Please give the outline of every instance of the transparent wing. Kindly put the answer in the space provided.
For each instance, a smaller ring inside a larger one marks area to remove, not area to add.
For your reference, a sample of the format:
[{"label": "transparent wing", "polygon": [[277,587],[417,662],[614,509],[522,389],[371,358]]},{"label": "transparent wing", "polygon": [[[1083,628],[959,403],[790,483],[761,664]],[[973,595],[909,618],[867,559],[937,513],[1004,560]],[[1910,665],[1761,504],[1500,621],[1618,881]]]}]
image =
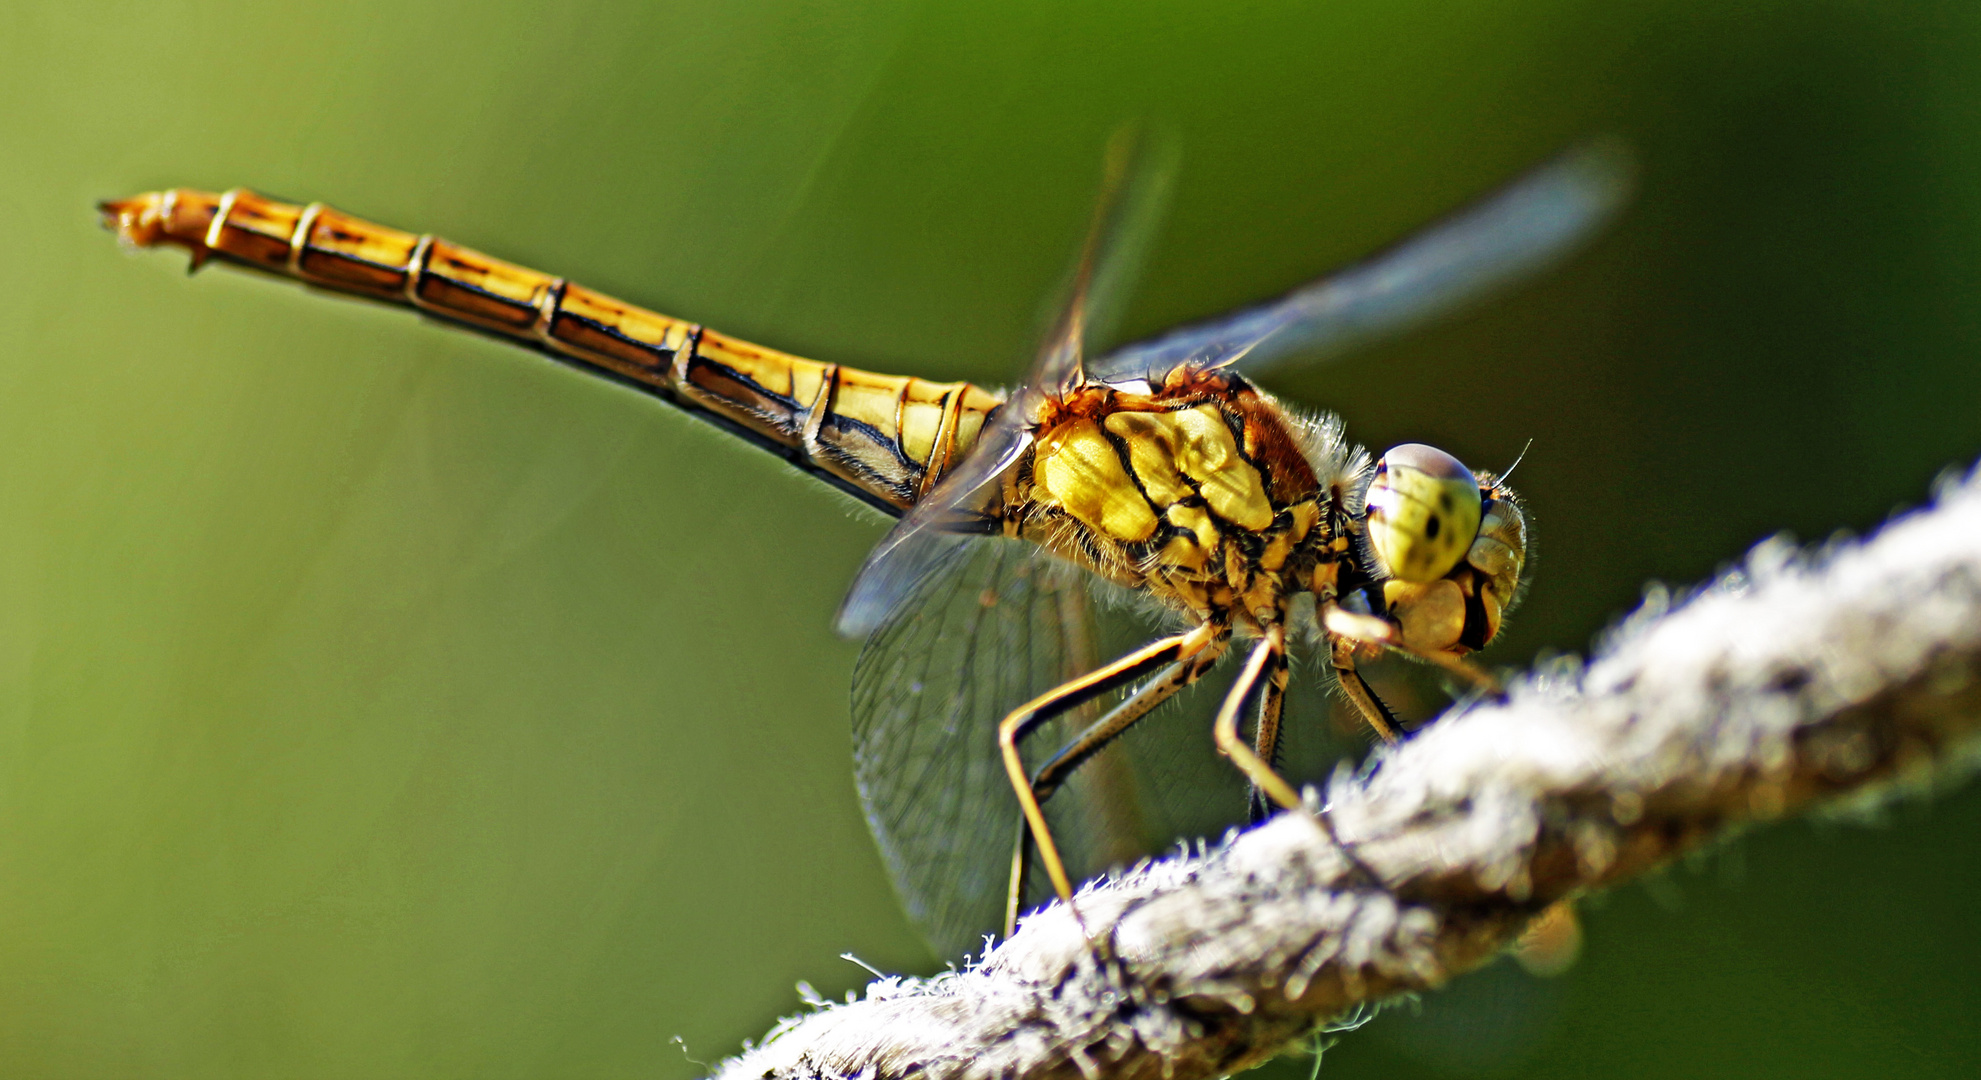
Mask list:
[{"label": "transparent wing", "polygon": [[[1138,608],[1092,603],[1090,574],[1045,556],[1033,545],[997,538],[957,538],[869,639],[856,665],[852,701],[856,780],[862,804],[893,882],[913,922],[945,959],[982,951],[984,936],[1000,929],[1020,814],[996,745],[996,726],[1013,708],[1152,639],[1159,632]],[[1071,872],[1078,881],[1196,837],[1214,837],[1245,819],[1248,792],[1241,775],[1214,750],[1211,720],[1230,678],[1219,671],[1157,710],[1075,773],[1044,809]],[[1321,778],[1344,748],[1325,733],[1323,691],[1310,686],[1286,715],[1288,777],[1299,784]],[[1022,747],[1028,768],[1034,768],[1121,697],[1117,693],[1047,725]],[[1051,896],[1037,866],[1024,896],[1028,907]]]},{"label": "transparent wing", "polygon": [[1022,418],[1030,406],[1030,393],[1021,390],[1005,403],[983,428],[971,452],[894,526],[866,558],[835,619],[836,631],[849,638],[874,634],[923,579],[951,560],[957,551],[995,522],[985,507],[1000,495],[989,486],[1018,460],[1031,443],[1030,427]]},{"label": "transparent wing", "polygon": [[984,538],[952,544],[869,638],[855,668],[852,705],[856,780],[865,812],[893,881],[912,920],[944,957],[981,951],[984,936],[1000,927],[1019,812],[997,748],[996,726],[1009,711],[1067,679],[1082,661],[1085,591],[1024,542]]},{"label": "transparent wing", "polygon": [[1060,313],[1025,385],[1050,392],[1071,389],[1082,378],[1085,348],[1092,342],[1105,338],[1121,315],[1142,268],[1171,194],[1180,158],[1176,141],[1139,124],[1117,130],[1107,148],[1103,186]]},{"label": "transparent wing", "polygon": [[1177,161],[1174,144],[1139,129],[1126,127],[1110,142],[1102,191],[1060,312],[1023,383],[985,428],[965,458],[902,518],[866,559],[835,620],[836,629],[846,637],[869,635],[925,574],[943,562],[959,534],[982,533],[993,523],[996,494],[987,487],[1016,462],[1031,442],[1030,425],[1045,395],[1062,393],[1082,381],[1085,344],[1098,321],[1110,320],[1130,286],[1169,192]]},{"label": "transparent wing", "polygon": [[1624,202],[1630,188],[1631,158],[1620,145],[1601,141],[1569,151],[1476,204],[1385,251],[1271,302],[1120,349],[1095,364],[1098,375],[1107,379],[1146,378],[1156,382],[1179,365],[1234,366],[1254,375],[1294,355],[1310,358],[1339,354],[1445,313],[1542,271],[1586,241]]}]

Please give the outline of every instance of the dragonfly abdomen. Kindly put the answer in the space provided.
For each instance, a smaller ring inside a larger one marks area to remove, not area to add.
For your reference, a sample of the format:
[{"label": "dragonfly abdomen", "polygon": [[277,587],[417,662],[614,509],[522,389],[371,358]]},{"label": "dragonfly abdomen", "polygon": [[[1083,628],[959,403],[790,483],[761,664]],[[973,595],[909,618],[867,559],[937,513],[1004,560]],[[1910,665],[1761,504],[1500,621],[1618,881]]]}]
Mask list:
[{"label": "dragonfly abdomen", "polygon": [[176,189],[103,204],[106,220],[132,245],[171,243],[192,250],[194,269],[212,255],[312,285],[405,306],[532,345],[691,409],[706,412],[884,510],[897,514],[918,500],[974,443],[988,414],[1002,404],[1002,397],[965,382],[941,383],[804,359],[653,312],[554,276],[503,261],[428,234],[417,235],[363,221],[319,203],[296,206],[240,189],[222,194]]}]

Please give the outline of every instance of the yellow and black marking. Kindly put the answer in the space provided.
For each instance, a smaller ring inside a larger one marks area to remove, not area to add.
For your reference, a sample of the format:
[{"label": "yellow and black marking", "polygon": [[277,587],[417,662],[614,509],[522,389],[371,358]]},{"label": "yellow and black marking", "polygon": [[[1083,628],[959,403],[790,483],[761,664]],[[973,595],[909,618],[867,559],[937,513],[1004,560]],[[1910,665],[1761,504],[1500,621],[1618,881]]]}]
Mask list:
[{"label": "yellow and black marking", "polygon": [[1032,454],[1012,475],[1005,494],[1007,528],[1124,585],[1145,590],[1202,619],[1223,611],[1237,622],[1262,625],[1273,620],[1290,581],[1309,574],[1314,563],[1345,558],[1347,545],[1336,545],[1346,507],[1340,493],[1323,491],[1278,405],[1233,375],[1199,373],[1158,388],[1090,384],[1056,400],[1040,420]]},{"label": "yellow and black marking", "polygon": [[[1216,718],[1215,744],[1253,783],[1253,815],[1299,803],[1293,789],[1274,773],[1286,676],[1287,614],[1294,594],[1312,592],[1331,643],[1331,663],[1344,693],[1381,738],[1394,741],[1404,730],[1356,669],[1358,653],[1394,647],[1487,682],[1459,658],[1491,641],[1518,589],[1526,544],[1525,518],[1505,487],[1430,446],[1408,445],[1390,451],[1371,477],[1360,513],[1343,476],[1320,477],[1295,432],[1300,421],[1233,374],[1182,368],[1161,385],[1088,383],[1053,398],[1037,417],[1033,450],[1006,478],[1006,529],[1187,613],[1198,627],[1075,680],[1010,714],[999,732],[1006,762],[1028,823],[1014,854],[1010,914],[1015,915],[1033,841],[1058,892],[1071,895],[1041,808],[1072,771],[1209,667],[1235,627],[1248,628],[1258,639]],[[1026,777],[1017,746],[1044,718],[1152,672],[1154,676]],[[1367,592],[1374,614],[1360,614],[1339,606],[1340,591]],[[1246,710],[1255,712],[1250,743],[1238,734]]]},{"label": "yellow and black marking", "polygon": [[[1000,729],[1000,744],[1029,826],[1014,852],[1009,915],[1014,915],[1034,844],[1056,889],[1066,896],[1070,887],[1040,807],[1072,772],[1158,705],[1209,670],[1238,626],[1259,637],[1221,711],[1215,733],[1218,747],[1254,783],[1255,811],[1298,804],[1291,788],[1273,772],[1286,676],[1287,611],[1292,595],[1318,587],[1332,603],[1333,585],[1356,550],[1347,540],[1349,494],[1334,477],[1324,485],[1292,429],[1298,421],[1234,374],[1185,370],[1160,386],[1089,383],[1052,399],[1036,422],[1033,449],[1005,479],[1006,529],[1189,614],[1196,629],[1147,647],[1053,691],[1010,714]],[[1145,675],[1148,679],[1027,777],[1018,744],[1046,718]],[[1257,702],[1251,743],[1238,736],[1240,715]]]},{"label": "yellow and black marking", "polygon": [[126,242],[139,246],[169,243],[190,249],[195,269],[211,256],[340,292],[414,308],[433,316],[528,344],[698,413],[887,512],[897,515],[916,502],[973,445],[986,420],[1003,398],[973,385],[887,375],[790,356],[632,305],[559,278],[502,261],[431,235],[417,235],[369,223],[315,202],[305,206],[281,202],[238,188],[223,194],[177,189],[103,204],[104,216]]}]

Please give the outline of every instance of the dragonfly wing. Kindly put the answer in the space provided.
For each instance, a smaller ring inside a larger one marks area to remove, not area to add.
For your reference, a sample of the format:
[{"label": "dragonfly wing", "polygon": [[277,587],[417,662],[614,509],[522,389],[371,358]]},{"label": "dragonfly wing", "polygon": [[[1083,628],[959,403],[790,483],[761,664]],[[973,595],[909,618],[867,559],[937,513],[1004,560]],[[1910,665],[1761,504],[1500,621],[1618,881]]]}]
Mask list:
[{"label": "dragonfly wing", "polygon": [[995,526],[995,518],[976,506],[995,497],[986,488],[1020,459],[1031,443],[1030,427],[1020,419],[1030,402],[1024,390],[1005,403],[984,427],[973,450],[894,526],[866,558],[836,617],[835,628],[846,638],[872,635],[923,579],[948,561],[956,549]]},{"label": "dragonfly wing", "polygon": [[996,726],[1010,711],[1075,674],[1090,646],[1081,639],[1087,600],[1084,585],[1029,544],[998,538],[962,539],[948,548],[869,638],[856,666],[852,698],[856,780],[866,815],[894,883],[912,920],[946,959],[981,950],[984,936],[1001,926],[1019,810],[997,747]]},{"label": "dragonfly wing", "polygon": [[[958,537],[867,641],[855,669],[852,703],[856,778],[862,804],[893,882],[912,920],[944,959],[976,952],[1001,926],[1013,846],[1021,818],[995,738],[999,721],[1028,700],[1157,636],[1145,610],[1122,603],[1092,603],[1091,589],[1115,589],[1021,541]],[[1194,838],[1213,838],[1245,820],[1248,790],[1242,775],[1214,749],[1211,721],[1230,680],[1222,670],[1181,693],[1081,767],[1044,807],[1069,869],[1078,881]],[[1303,708],[1286,716],[1290,777],[1298,784],[1322,777],[1342,748],[1326,736],[1322,718]],[[1022,747],[1028,768],[1034,768],[1122,697],[1118,691],[1048,724]],[[1037,865],[1024,896],[1028,906],[1052,895]],[[1315,693],[1304,703],[1325,708]]]},{"label": "dragonfly wing", "polygon": [[837,616],[836,627],[843,636],[856,637],[872,633],[892,608],[958,543],[954,535],[985,532],[994,524],[995,515],[984,509],[996,500],[985,487],[1011,467],[1031,444],[1030,424],[1046,395],[1065,392],[1082,381],[1084,348],[1097,320],[1109,321],[1128,291],[1167,197],[1178,160],[1173,143],[1133,127],[1119,131],[1109,145],[1103,186],[1064,303],[1021,388],[1007,400],[960,463],[917,503],[867,558]]},{"label": "dragonfly wing", "polygon": [[1175,141],[1137,124],[1118,130],[1108,145],[1102,188],[1060,312],[1027,379],[1027,386],[1057,393],[1073,388],[1084,375],[1084,352],[1089,342],[1105,337],[1126,304],[1168,202],[1180,158]]},{"label": "dragonfly wing", "polygon": [[1546,269],[1589,239],[1626,200],[1632,169],[1630,156],[1616,143],[1599,142],[1571,150],[1480,201],[1383,252],[1298,289],[1280,299],[1120,349],[1095,365],[1103,379],[1147,378],[1157,382],[1179,365],[1232,366],[1255,375],[1292,356],[1312,358],[1337,355],[1463,306]]}]

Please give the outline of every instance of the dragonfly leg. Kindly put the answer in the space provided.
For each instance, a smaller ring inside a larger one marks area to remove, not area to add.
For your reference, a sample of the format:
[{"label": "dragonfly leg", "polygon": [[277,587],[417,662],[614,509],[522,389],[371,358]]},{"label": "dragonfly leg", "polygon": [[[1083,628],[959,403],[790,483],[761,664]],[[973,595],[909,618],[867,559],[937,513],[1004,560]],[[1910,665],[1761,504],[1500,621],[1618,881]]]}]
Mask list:
[{"label": "dragonfly leg", "polygon": [[[1256,808],[1262,805],[1261,793],[1287,810],[1303,808],[1299,794],[1272,768],[1270,749],[1276,748],[1278,712],[1285,688],[1287,663],[1283,626],[1273,625],[1254,648],[1220,708],[1214,730],[1218,748],[1253,782],[1256,820],[1265,816]],[[1335,640],[1336,669],[1359,706],[1365,699],[1374,711],[1369,722],[1393,742],[1395,723],[1353,668],[1353,641]],[[1254,692],[1261,694],[1259,729],[1263,733],[1271,722],[1274,746],[1256,751],[1239,735],[1238,719]],[[1337,833],[1326,807],[1322,807],[1314,818],[1352,869],[1370,883],[1382,880]],[[1386,724],[1379,725],[1378,718],[1386,718]]]},{"label": "dragonfly leg", "polygon": [[[1414,648],[1406,644],[1399,625],[1393,618],[1350,612],[1336,604],[1328,604],[1323,613],[1324,626],[1337,641],[1336,657],[1343,655],[1340,645],[1343,639],[1379,648],[1385,648],[1435,664],[1493,696],[1503,696],[1502,688],[1494,677],[1454,653],[1442,650]],[[1336,662],[1338,670],[1352,670],[1352,664],[1346,669]],[[1343,683],[1347,687],[1351,681],[1344,676]],[[1385,740],[1394,741],[1388,734]],[[1364,716],[1370,713],[1365,707]]]},{"label": "dragonfly leg", "polygon": [[1029,819],[1021,814],[1017,821],[1004,917],[1002,935],[1005,939],[1009,939],[1015,930],[1017,918],[1023,907],[1024,883],[1031,873],[1032,847]]},{"label": "dragonfly leg", "polygon": [[1074,771],[1158,706],[1179,691],[1192,684],[1212,667],[1223,651],[1223,644],[1219,642],[1192,656],[1174,663],[1136,690],[1132,696],[1081,732],[1078,736],[1053,754],[1033,775],[1031,785],[1034,795],[1041,803],[1050,798]]},{"label": "dragonfly leg", "polygon": [[1013,711],[999,725],[998,737],[1001,753],[1031,836],[1057,893],[1064,900],[1072,900],[1072,886],[1019,753],[1019,741],[1047,720],[1158,669],[1192,659],[1208,650],[1220,651],[1229,629],[1216,623],[1206,623],[1187,632],[1156,641],[1093,672],[1067,682]]},{"label": "dragonfly leg", "polygon": [[1239,733],[1239,718],[1254,694],[1264,690],[1269,700],[1278,696],[1271,688],[1276,681],[1283,688],[1283,679],[1271,669],[1283,669],[1286,663],[1284,627],[1276,623],[1267,629],[1250,654],[1220,708],[1214,727],[1217,748],[1241,770],[1256,788],[1281,807],[1295,809],[1301,806],[1300,796]]},{"label": "dragonfly leg", "polygon": [[[1266,674],[1255,725],[1253,747],[1256,757],[1270,769],[1277,770],[1281,735],[1281,720],[1286,688],[1290,672],[1283,650],[1279,659]],[[1255,824],[1265,820],[1273,811],[1265,792],[1255,784],[1250,790],[1248,801],[1248,819]]]},{"label": "dragonfly leg", "polygon": [[1398,645],[1392,647],[1411,656],[1420,658],[1441,667],[1495,698],[1503,697],[1503,690],[1496,678],[1460,657],[1444,651],[1419,651]]},{"label": "dragonfly leg", "polygon": [[[1216,663],[1229,639],[1220,636],[1193,654],[1176,661],[1138,688],[1133,695],[1100,718],[1048,758],[1032,776],[1028,786],[1033,800],[1041,806],[1066,782],[1073,772],[1172,695],[1195,682]],[[1006,908],[1006,935],[1010,934],[1023,903],[1023,886],[1030,869],[1032,849],[1029,819],[1022,819],[1015,844]]]},{"label": "dragonfly leg", "polygon": [[1340,686],[1366,722],[1385,742],[1394,743],[1399,741],[1401,729],[1394,715],[1381,701],[1357,670],[1355,664],[1356,643],[1352,640],[1337,638],[1332,642],[1331,661]]}]

